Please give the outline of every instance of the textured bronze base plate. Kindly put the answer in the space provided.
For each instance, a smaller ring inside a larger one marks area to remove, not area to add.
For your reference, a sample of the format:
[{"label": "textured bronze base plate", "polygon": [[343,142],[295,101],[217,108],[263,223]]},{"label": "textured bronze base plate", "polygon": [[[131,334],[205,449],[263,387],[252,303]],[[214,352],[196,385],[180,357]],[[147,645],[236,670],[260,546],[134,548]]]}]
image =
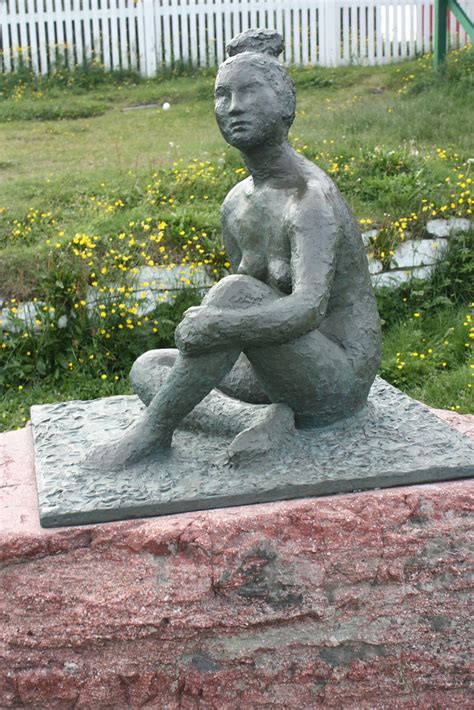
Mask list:
[{"label": "textured bronze base plate", "polygon": [[377,379],[373,386],[367,407],[363,412],[332,427],[299,430],[288,445],[250,462],[230,463],[227,453],[230,438],[189,431],[176,431],[171,451],[148,459],[126,470],[94,471],[80,464],[94,445],[118,436],[138,415],[143,406],[136,396],[127,396],[35,406],[31,410],[40,516],[41,524],[46,527],[93,523],[311,496],[316,496],[468,477],[474,473],[474,446],[468,438],[455,431],[425,408],[381,379]]}]

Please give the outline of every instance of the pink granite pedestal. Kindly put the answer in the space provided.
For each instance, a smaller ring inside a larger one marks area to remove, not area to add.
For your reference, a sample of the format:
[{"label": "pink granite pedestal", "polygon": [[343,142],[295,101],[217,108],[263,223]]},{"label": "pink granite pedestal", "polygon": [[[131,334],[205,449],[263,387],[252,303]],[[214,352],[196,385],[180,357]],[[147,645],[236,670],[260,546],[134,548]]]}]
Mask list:
[{"label": "pink granite pedestal", "polygon": [[[99,710],[162,710],[290,708],[385,709],[472,708],[469,645],[472,637],[469,566],[474,484],[460,481],[103,524],[44,530],[39,527],[34,478],[31,433],[28,429],[0,435],[0,708]],[[472,418],[458,419],[468,434],[473,428]]]}]

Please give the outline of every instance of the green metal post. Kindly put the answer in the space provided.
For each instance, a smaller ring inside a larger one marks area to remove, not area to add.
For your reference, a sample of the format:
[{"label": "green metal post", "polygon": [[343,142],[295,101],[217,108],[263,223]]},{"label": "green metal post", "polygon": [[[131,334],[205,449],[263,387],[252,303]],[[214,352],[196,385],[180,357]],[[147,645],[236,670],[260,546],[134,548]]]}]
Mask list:
[{"label": "green metal post", "polygon": [[434,53],[433,60],[435,69],[439,69],[445,59],[447,48],[447,18],[448,0],[435,0],[434,5]]}]

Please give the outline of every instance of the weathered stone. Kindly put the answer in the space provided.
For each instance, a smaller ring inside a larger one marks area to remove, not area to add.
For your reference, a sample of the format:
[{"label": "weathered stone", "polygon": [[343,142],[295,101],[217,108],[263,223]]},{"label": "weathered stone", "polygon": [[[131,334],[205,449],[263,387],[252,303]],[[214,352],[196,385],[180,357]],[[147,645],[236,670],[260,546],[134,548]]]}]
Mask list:
[{"label": "weathered stone", "polygon": [[[136,397],[116,397],[87,402],[69,402],[32,408],[37,480],[41,520],[45,526],[88,523],[284,499],[463,477],[474,472],[474,447],[470,441],[443,423],[423,406],[378,378],[373,387],[367,409],[358,415],[325,429],[298,429],[283,449],[273,449],[256,459],[230,459],[227,449],[232,438],[204,432],[179,430],[170,454],[151,457],[130,467],[95,469],[84,464],[84,457],[98,439],[105,444],[139,415],[140,405]],[[107,422],[107,435],[102,429]]]},{"label": "weathered stone", "polygon": [[205,268],[178,264],[178,265],[152,267],[148,266],[141,268],[135,278],[135,295],[140,314],[146,314],[150,312],[163,302],[172,302],[174,296],[184,288],[192,287],[204,292],[214,283],[209,277]]},{"label": "weathered stone", "polygon": [[429,278],[432,273],[434,266],[427,266],[425,267],[418,267],[411,269],[394,269],[381,273],[373,274],[371,278],[374,288],[387,287],[393,288],[414,278],[423,280]]},{"label": "weathered stone", "polygon": [[448,237],[454,233],[464,233],[472,229],[472,222],[465,218],[450,218],[446,219],[434,219],[428,221],[426,227],[427,233],[435,237]]},{"label": "weathered stone", "polygon": [[422,240],[408,240],[400,244],[396,249],[392,258],[391,264],[392,268],[411,268],[435,264],[439,260],[446,249],[448,244],[448,239],[424,239]]},{"label": "weathered stone", "polygon": [[369,274],[370,272],[371,276],[378,274],[382,272],[383,268],[382,262],[380,260],[369,257],[368,260]]},{"label": "weathered stone", "polygon": [[0,708],[16,710],[141,710],[290,708],[362,710],[461,709],[471,707],[469,656],[471,613],[469,564],[474,494],[473,482],[461,481],[210,511],[153,519],[49,530],[39,528],[32,458],[30,429],[0,435]]},{"label": "weathered stone", "polygon": [[0,331],[5,330],[12,332],[20,332],[26,328],[34,332],[40,332],[41,326],[36,322],[41,316],[44,303],[39,301],[36,302],[31,301],[18,304],[14,311],[11,307],[6,307],[0,310]]},{"label": "weathered stone", "polygon": [[374,229],[367,230],[361,233],[362,240],[365,246],[367,247],[370,243],[371,239],[373,239],[378,235],[379,231],[379,230],[374,228]]}]

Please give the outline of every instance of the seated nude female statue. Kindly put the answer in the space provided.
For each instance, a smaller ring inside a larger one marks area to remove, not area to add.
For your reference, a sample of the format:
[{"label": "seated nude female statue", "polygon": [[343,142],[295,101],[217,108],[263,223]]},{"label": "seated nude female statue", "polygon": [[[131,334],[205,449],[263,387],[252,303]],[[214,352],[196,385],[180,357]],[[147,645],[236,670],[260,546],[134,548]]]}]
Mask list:
[{"label": "seated nude female statue", "polygon": [[220,431],[230,419],[237,435],[232,447],[234,451],[255,447],[263,451],[292,427],[321,427],[354,414],[364,406],[380,362],[379,320],[369,277],[367,260],[357,223],[333,182],[324,172],[295,151],[288,143],[288,132],[295,116],[295,96],[293,82],[277,58],[282,49],[282,37],[271,30],[250,30],[236,37],[229,45],[229,58],[219,68],[215,86],[215,113],[222,136],[232,146],[240,150],[251,175],[231,189],[222,206],[222,229],[233,272],[211,288],[199,307],[190,308],[176,330],[176,350],[153,350],[139,357],[131,371],[132,385],[147,406],[140,418],[125,431],[121,439],[100,448],[100,458],[109,465],[129,465],[157,450],[170,448],[174,429],[186,418],[203,419]]}]

